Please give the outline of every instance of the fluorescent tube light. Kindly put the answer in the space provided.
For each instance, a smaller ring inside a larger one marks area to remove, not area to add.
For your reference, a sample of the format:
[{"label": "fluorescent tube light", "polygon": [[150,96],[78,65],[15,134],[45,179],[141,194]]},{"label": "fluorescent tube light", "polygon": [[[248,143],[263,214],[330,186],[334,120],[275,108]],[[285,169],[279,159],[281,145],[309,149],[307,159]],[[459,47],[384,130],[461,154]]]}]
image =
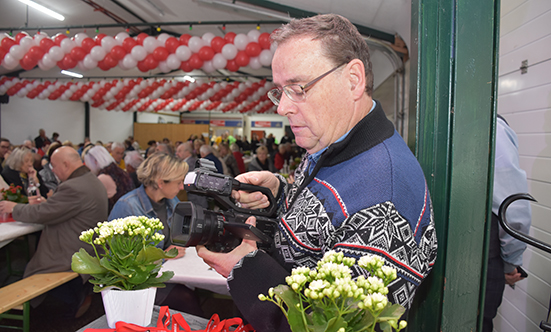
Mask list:
[{"label": "fluorescent tube light", "polygon": [[79,78],[83,78],[83,75],[78,73],[73,72],[65,70],[61,70],[61,73],[65,75],[74,77]]},{"label": "fluorescent tube light", "polygon": [[65,17],[60,14],[45,7],[37,3],[30,0],[18,0],[21,2],[38,10],[58,20],[63,21],[64,21]]},{"label": "fluorescent tube light", "polygon": [[187,75],[183,77],[184,80],[192,82],[192,83],[195,82],[195,78],[194,78],[190,76]]}]

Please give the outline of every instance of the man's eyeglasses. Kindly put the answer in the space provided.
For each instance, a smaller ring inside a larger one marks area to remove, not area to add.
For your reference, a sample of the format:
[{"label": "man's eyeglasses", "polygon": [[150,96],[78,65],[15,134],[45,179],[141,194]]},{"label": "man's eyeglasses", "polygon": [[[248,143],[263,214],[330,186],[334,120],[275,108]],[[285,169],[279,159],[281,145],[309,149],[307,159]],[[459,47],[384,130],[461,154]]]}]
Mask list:
[{"label": "man's eyeglasses", "polygon": [[275,105],[278,105],[284,92],[292,102],[300,102],[304,101],[306,97],[306,93],[313,85],[342,66],[347,63],[344,63],[332,69],[311,81],[304,85],[296,84],[289,84],[282,87],[271,89],[267,94],[270,99]]}]

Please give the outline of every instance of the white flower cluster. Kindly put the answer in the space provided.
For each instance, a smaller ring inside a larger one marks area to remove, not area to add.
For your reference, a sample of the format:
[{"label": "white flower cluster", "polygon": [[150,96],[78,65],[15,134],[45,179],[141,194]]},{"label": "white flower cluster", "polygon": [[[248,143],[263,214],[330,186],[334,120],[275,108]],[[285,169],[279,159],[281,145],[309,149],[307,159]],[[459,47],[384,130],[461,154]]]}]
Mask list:
[{"label": "white flower cluster", "polygon": [[128,216],[130,217],[115,219],[108,222],[99,222],[95,228],[82,232],[79,238],[82,241],[88,243],[92,243],[93,234],[98,234],[98,237],[93,240],[93,243],[97,245],[105,245],[113,236],[126,234],[130,237],[137,237],[150,240],[158,243],[164,239],[164,235],[157,233],[158,230],[162,230],[164,227],[161,221],[156,218],[150,218],[143,216]]}]

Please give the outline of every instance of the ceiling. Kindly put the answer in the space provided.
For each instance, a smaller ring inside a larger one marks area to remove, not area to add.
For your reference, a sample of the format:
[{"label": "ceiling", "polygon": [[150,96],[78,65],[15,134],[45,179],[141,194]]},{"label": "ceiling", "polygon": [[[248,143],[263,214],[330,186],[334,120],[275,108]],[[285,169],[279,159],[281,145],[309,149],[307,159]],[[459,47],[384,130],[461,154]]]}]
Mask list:
[{"label": "ceiling", "polygon": [[[280,0],[276,2],[261,0],[93,0],[36,0],[34,1],[65,16],[65,20],[62,22],[48,16],[16,0],[0,0],[0,32],[13,33],[24,31],[33,37],[37,32],[37,27],[51,37],[58,33],[63,33],[70,37],[83,32],[92,38],[99,33],[114,36],[130,27],[129,35],[139,29],[151,35],[158,34],[157,29],[175,36],[186,34],[202,37],[207,32],[223,37],[226,32],[245,33],[256,29],[260,32],[270,32],[292,17],[309,16],[316,13],[336,13],[345,16],[358,26],[364,34],[390,39],[397,33],[409,46],[410,32],[410,0]],[[0,76],[16,72],[20,77],[47,78],[63,77],[58,67],[45,71],[38,68],[26,71],[22,70],[19,66],[11,71],[0,65]],[[212,77],[233,75],[232,79],[240,79],[236,76],[263,78],[271,76],[271,69],[267,66],[257,69],[242,66],[236,74],[222,69],[208,75]],[[145,75],[137,69],[123,70],[116,67],[108,71],[103,71],[98,68],[87,71],[84,75],[92,78],[109,77],[137,77]],[[377,70],[388,65],[388,56],[373,54],[375,77],[383,81],[388,75],[387,73],[377,74]],[[170,23],[179,22],[183,24],[165,25],[146,25],[147,23]],[[183,75],[183,71],[172,71],[169,75]],[[164,74],[157,70],[152,70],[148,75]],[[206,74],[194,70],[195,75]],[[131,28],[130,24],[143,24]],[[108,27],[118,23],[119,27]]]}]

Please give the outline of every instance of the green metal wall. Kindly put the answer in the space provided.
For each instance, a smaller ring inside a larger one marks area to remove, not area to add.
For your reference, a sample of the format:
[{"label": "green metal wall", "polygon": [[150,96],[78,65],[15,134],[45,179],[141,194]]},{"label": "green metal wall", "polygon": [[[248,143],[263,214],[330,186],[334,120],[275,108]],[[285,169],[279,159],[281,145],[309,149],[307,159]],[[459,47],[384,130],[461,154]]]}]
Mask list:
[{"label": "green metal wall", "polygon": [[486,259],[486,221],[489,214],[488,194],[491,190],[493,143],[493,129],[495,113],[494,97],[496,85],[499,0],[412,0],[412,41],[411,50],[412,78],[410,94],[410,123],[408,143],[414,150],[425,172],[432,199],[439,246],[437,262],[431,274],[421,286],[408,318],[408,331],[476,331],[480,325],[479,312],[483,299]]}]

